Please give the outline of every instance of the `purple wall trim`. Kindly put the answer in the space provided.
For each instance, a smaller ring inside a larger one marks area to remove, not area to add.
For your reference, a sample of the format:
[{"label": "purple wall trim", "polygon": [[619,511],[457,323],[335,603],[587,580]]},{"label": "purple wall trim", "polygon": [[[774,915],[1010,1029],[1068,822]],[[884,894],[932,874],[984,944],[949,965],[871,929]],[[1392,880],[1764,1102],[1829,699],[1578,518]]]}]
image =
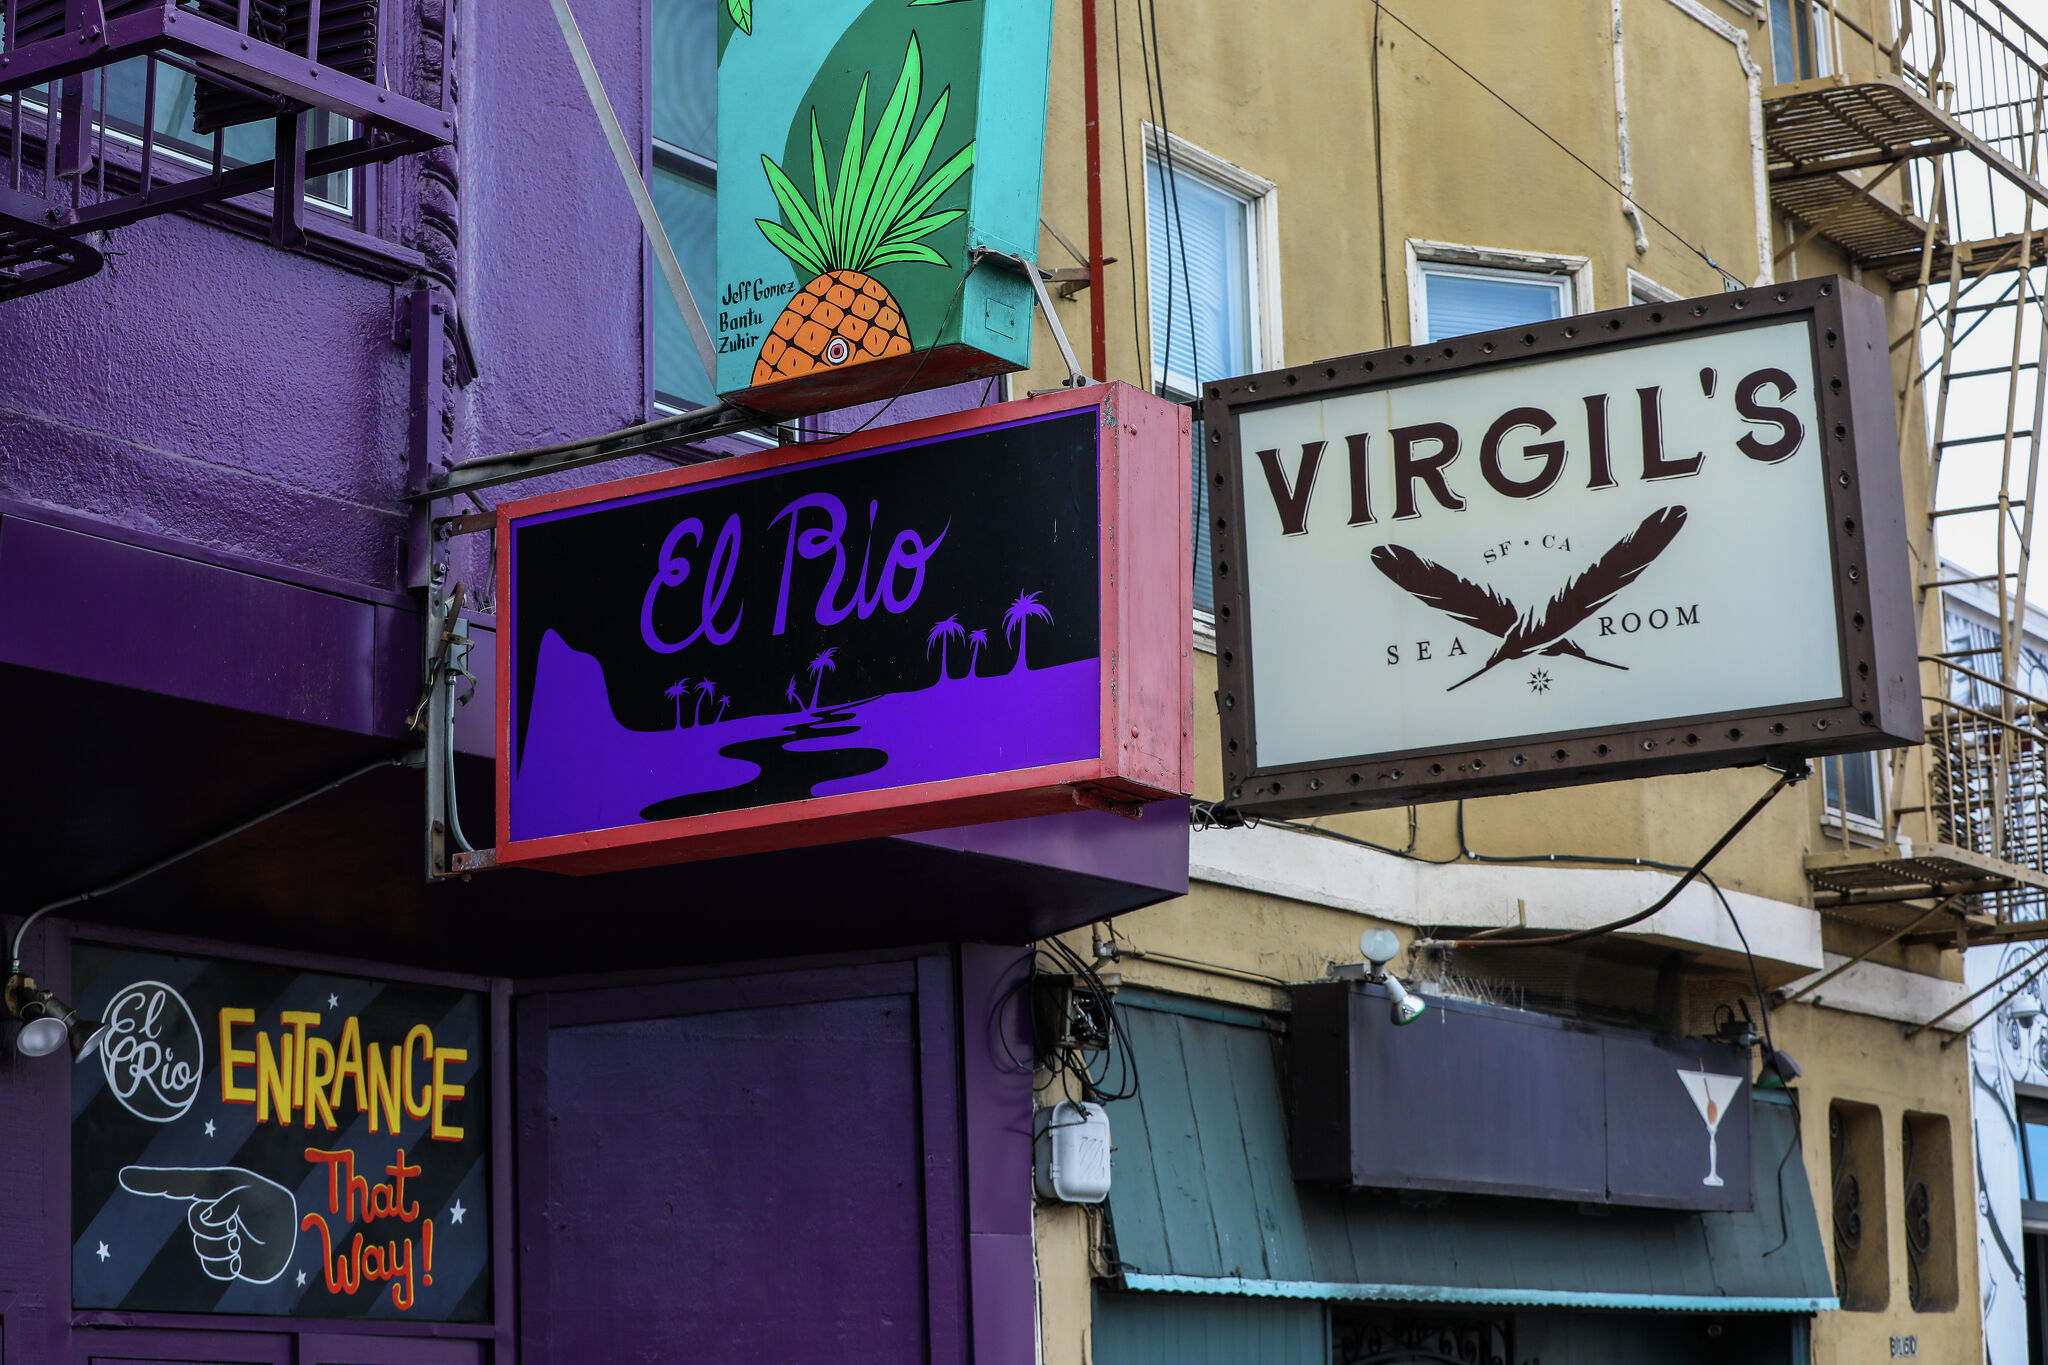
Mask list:
[{"label": "purple wall trim", "polygon": [[964,1148],[967,1156],[968,1226],[975,1365],[1030,1365],[1035,1356],[1035,1270],[1032,1251],[1032,1045],[1028,1009],[1029,950],[966,943],[960,950]]}]

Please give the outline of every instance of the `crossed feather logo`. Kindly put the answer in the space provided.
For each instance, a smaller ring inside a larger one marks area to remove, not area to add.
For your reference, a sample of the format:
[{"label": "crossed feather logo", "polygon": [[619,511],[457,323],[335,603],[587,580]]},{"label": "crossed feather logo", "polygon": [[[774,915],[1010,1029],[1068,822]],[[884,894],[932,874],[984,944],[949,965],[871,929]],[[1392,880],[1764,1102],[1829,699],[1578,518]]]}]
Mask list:
[{"label": "crossed feather logo", "polygon": [[1502,664],[1531,655],[1572,657],[1605,667],[1626,671],[1627,666],[1596,658],[1566,636],[1636,579],[1664,552],[1684,525],[1688,514],[1682,505],[1654,511],[1587,569],[1567,582],[1548,602],[1540,613],[1520,610],[1497,590],[1475,583],[1405,547],[1389,543],[1372,549],[1371,561],[1389,580],[1421,601],[1502,641],[1480,669],[1446,688],[1454,691]]}]

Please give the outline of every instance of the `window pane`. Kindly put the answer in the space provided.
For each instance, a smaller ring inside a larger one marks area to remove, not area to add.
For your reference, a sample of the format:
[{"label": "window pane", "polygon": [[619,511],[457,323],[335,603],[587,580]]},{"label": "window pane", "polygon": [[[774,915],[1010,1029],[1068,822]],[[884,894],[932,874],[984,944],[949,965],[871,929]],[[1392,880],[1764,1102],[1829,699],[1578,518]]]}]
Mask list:
[{"label": "window pane", "polygon": [[1774,80],[1779,84],[1808,79],[1831,68],[1825,55],[1828,44],[1827,25],[1815,23],[1815,12],[1812,0],[1770,0],[1770,24]]},{"label": "window pane", "polygon": [[[158,62],[154,124],[158,157],[168,155],[190,169],[211,169],[212,135],[193,132],[197,80],[189,73]],[[139,136],[147,98],[148,60],[138,57],[106,67],[106,105],[111,123],[117,129]],[[271,161],[275,152],[275,119],[262,119],[222,129],[224,163],[230,167]],[[308,148],[322,147],[354,136],[351,122],[327,111],[314,109],[305,112]],[[305,190],[310,199],[344,209],[349,206],[351,175],[344,172],[309,178]]]},{"label": "window pane", "polygon": [[1823,776],[1825,804],[1831,813],[1839,810],[1846,790],[1846,807],[1850,817],[1858,817],[1876,822],[1878,818],[1878,754],[1858,754],[1837,757],[1831,756],[1819,760]]},{"label": "window pane", "polygon": [[1153,381],[1192,396],[1202,380],[1245,374],[1256,368],[1251,325],[1252,290],[1247,201],[1178,166],[1169,182],[1161,161],[1148,156],[1146,169]]},{"label": "window pane", "polygon": [[655,139],[686,149],[708,160],[716,159],[716,0],[653,0],[651,17],[652,39],[652,132]]},{"label": "window pane", "polygon": [[[688,177],[656,168],[650,187],[658,213],[669,235],[691,293],[702,310],[715,293],[715,192]],[[712,386],[664,277],[657,267],[652,285],[653,348],[657,398],[674,406],[696,407],[712,401]]]},{"label": "window pane", "polygon": [[2028,1198],[2039,1201],[2048,1200],[2048,1123],[2029,1121],[2024,1126],[2025,1155],[2028,1169],[2030,1190]]},{"label": "window pane", "polygon": [[[652,135],[658,142],[682,148],[710,163],[716,156],[717,0],[652,0]],[[715,194],[711,170],[656,149],[649,184],[657,210],[699,309],[708,319],[716,316],[708,305],[715,297]],[[653,365],[657,400],[671,406],[696,407],[713,401],[713,390],[678,308],[657,265],[652,282]]]},{"label": "window pane", "polygon": [[1425,316],[1429,341],[1556,319],[1564,314],[1566,283],[1560,277],[1505,271],[1489,274],[1423,268]]}]

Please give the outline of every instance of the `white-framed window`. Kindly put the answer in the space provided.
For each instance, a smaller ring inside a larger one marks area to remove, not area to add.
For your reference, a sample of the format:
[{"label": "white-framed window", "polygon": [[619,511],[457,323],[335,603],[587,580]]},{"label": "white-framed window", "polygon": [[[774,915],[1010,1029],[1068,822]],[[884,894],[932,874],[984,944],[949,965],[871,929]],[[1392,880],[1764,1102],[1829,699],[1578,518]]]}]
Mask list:
[{"label": "white-framed window", "polygon": [[1153,385],[1185,399],[1196,395],[1202,381],[1255,372],[1281,365],[1277,245],[1277,188],[1273,183],[1177,137],[1146,125],[1146,206],[1151,378]]},{"label": "white-framed window", "polygon": [[1784,84],[1831,74],[1835,69],[1829,31],[1830,24],[1825,5],[1815,0],[1769,0],[1770,33],[1774,83]]},{"label": "white-framed window", "polygon": [[1824,802],[1823,822],[1840,829],[1845,815],[1848,831],[1882,838],[1885,824],[1884,797],[1888,764],[1886,755],[1879,751],[1824,757],[1814,760],[1821,770]]},{"label": "white-framed window", "polygon": [[[717,56],[718,0],[651,0],[651,146],[649,188],[692,295],[705,310],[716,295]],[[712,388],[678,308],[666,287],[658,281],[651,294],[655,399],[660,407],[682,410],[712,402]]]},{"label": "white-framed window", "polygon": [[[1277,237],[1278,188],[1271,182],[1148,124],[1144,126],[1148,280],[1150,380],[1154,388],[1179,401],[1197,397],[1202,382],[1283,366]],[[1194,483],[1194,595],[1199,617],[1213,611],[1207,492],[1198,419]]]},{"label": "white-framed window", "polygon": [[1679,301],[1683,296],[1631,268],[1628,273],[1631,306]]},{"label": "white-framed window", "polygon": [[1592,310],[1591,261],[1587,258],[1409,239],[1407,245],[1411,345],[1558,318]]}]

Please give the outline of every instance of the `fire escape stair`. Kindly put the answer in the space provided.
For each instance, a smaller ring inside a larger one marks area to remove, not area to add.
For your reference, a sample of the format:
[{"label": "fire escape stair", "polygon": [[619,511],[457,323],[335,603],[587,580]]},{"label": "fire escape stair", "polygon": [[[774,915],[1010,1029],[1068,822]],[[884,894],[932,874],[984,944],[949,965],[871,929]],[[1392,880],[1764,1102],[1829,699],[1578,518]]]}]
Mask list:
[{"label": "fire escape stair", "polygon": [[103,264],[103,255],[95,247],[67,235],[64,229],[71,216],[65,207],[0,185],[0,302],[63,286],[96,274]]},{"label": "fire escape stair", "polygon": [[[2048,189],[1896,75],[1847,72],[1771,87],[1763,91],[1763,129],[1772,204],[1845,249],[1863,268],[1879,270],[1896,286],[1916,281],[1929,224],[1871,189],[1856,174],[1917,158],[1964,152],[2046,206]],[[1953,244],[1938,226],[1934,233],[1933,277],[1946,279],[1954,256],[1960,254],[1965,276],[1990,272],[2004,259],[2015,259],[2019,239]],[[2034,259],[2039,260],[2047,231],[2034,235]]]},{"label": "fire escape stair", "polygon": [[[1804,868],[1819,911],[1886,930],[1903,930],[1925,915],[1929,904],[1961,895],[1958,907],[1971,941],[2048,935],[2048,923],[2004,925],[1972,908],[1977,898],[2025,887],[2048,890],[2048,873],[1948,844],[1912,845],[1908,850],[1892,846],[1823,849],[1807,854]],[[1928,926],[1928,938],[1949,938],[1956,927],[1956,915]]]}]

